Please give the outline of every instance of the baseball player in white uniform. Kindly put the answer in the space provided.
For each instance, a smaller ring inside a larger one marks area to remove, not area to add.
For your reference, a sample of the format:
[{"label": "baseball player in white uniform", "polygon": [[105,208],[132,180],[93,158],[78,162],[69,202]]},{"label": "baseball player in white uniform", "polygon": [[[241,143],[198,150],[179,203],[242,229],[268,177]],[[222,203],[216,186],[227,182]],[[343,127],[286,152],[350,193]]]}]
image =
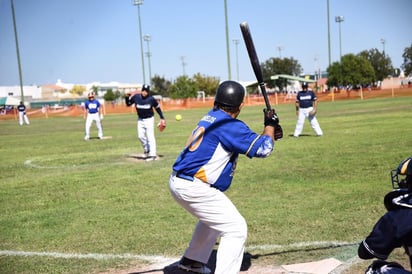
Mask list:
[{"label": "baseball player in white uniform", "polygon": [[101,123],[101,117],[103,117],[101,111],[101,106],[100,102],[96,99],[95,98],[94,92],[90,92],[88,95],[88,99],[85,103],[84,108],[84,115],[83,115],[86,120],[85,127],[85,136],[84,138],[86,141],[90,139],[90,128],[93,122],[94,121],[95,121],[97,129],[98,129],[98,138],[101,139],[103,138],[103,131]]},{"label": "baseball player in white uniform", "polygon": [[30,124],[26,111],[26,107],[22,101],[20,101],[20,103],[17,107],[17,108],[19,112],[19,124],[22,126],[25,122],[28,126]]},{"label": "baseball player in white uniform", "polygon": [[294,133],[294,137],[299,137],[303,130],[304,123],[306,119],[308,119],[313,129],[318,136],[322,136],[323,132],[316,117],[318,101],[317,103],[317,97],[312,90],[308,90],[308,86],[307,82],[302,82],[302,91],[299,91],[297,95],[295,104],[296,108],[296,114],[298,117]]},{"label": "baseball player in white uniform", "polygon": [[185,147],[173,165],[173,171],[169,180],[169,188],[173,197],[178,204],[199,220],[189,245],[179,263],[178,268],[188,271],[206,274],[211,273],[210,268],[206,265],[218,238],[220,237],[216,263],[215,274],[234,274],[240,271],[247,234],[247,225],[245,220],[231,201],[224,193],[231,185],[239,154],[243,154],[250,158],[255,157],[265,158],[270,155],[274,147],[274,140],[282,138],[283,134],[277,115],[274,110],[264,111],[264,129],[262,134],[255,133],[243,122],[237,119],[242,106],[245,93],[244,87],[235,81],[224,81],[219,86],[216,93],[214,106],[199,122],[189,138]]}]

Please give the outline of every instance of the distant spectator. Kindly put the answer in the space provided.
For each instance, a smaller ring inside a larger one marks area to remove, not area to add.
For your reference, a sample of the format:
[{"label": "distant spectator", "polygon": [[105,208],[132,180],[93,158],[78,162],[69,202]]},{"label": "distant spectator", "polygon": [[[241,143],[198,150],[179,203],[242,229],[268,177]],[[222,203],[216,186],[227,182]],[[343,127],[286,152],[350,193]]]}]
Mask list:
[{"label": "distant spectator", "polygon": [[43,105],[41,110],[43,114],[44,114],[47,119],[48,117],[48,106],[47,105]]}]

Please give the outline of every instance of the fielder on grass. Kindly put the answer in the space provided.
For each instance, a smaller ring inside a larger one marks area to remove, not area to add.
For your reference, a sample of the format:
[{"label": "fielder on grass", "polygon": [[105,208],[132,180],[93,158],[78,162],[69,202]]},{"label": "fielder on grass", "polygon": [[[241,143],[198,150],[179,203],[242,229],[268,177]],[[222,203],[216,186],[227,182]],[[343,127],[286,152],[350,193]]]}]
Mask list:
[{"label": "fielder on grass", "polygon": [[89,92],[88,96],[88,100],[85,101],[84,106],[84,112],[83,116],[86,120],[85,127],[85,136],[84,138],[86,141],[90,139],[90,128],[93,122],[94,121],[98,130],[98,137],[99,139],[103,139],[103,131],[101,123],[101,119],[103,118],[103,114],[101,112],[101,106],[100,102],[96,99],[95,100],[95,96],[94,92]]},{"label": "fielder on grass", "polygon": [[25,122],[28,126],[30,124],[26,111],[26,107],[22,101],[20,101],[20,103],[17,107],[17,109],[19,113],[19,124],[22,126]]},{"label": "fielder on grass", "polygon": [[317,135],[318,136],[322,136],[323,132],[316,117],[318,101],[317,103],[317,97],[313,91],[308,89],[308,83],[303,81],[302,86],[302,90],[298,92],[296,99],[295,105],[296,109],[296,114],[298,117],[294,133],[294,137],[299,137],[303,130],[305,119],[309,120],[311,126]]},{"label": "fielder on grass", "polygon": [[137,125],[138,137],[140,141],[143,148],[143,152],[147,161],[157,160],[157,154],[156,141],[154,131],[154,114],[153,107],[160,117],[160,121],[158,125],[159,130],[162,131],[166,128],[166,122],[162,111],[159,103],[154,97],[150,95],[150,86],[146,84],[141,88],[141,93],[137,93],[133,95],[126,93],[125,102],[127,106],[135,105],[136,110],[138,118],[137,121]]}]

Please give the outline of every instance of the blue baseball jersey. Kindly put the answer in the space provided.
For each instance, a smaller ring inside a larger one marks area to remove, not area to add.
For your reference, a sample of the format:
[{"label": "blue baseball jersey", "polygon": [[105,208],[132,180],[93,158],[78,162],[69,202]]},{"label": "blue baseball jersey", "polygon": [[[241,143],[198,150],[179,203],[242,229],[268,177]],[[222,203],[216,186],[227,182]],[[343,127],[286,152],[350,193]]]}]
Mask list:
[{"label": "blue baseball jersey", "polygon": [[94,100],[87,100],[85,103],[85,107],[88,112],[88,113],[93,114],[93,113],[97,113],[99,112],[100,102],[96,99],[92,99]]},{"label": "blue baseball jersey", "polygon": [[299,107],[302,108],[308,108],[313,106],[313,101],[317,101],[317,97],[313,91],[309,90],[306,91],[299,91],[296,98],[296,102],[299,103]]},{"label": "blue baseball jersey", "polygon": [[154,97],[150,95],[144,98],[143,98],[141,94],[136,94],[131,97],[132,98],[127,97],[125,98],[127,107],[128,106],[132,106],[130,105],[135,104],[135,106],[137,113],[138,117],[143,119],[150,118],[154,116],[154,113],[153,108],[155,108],[161,119],[164,119],[164,117],[160,107],[160,105]]},{"label": "blue baseball jersey", "polygon": [[239,154],[243,154],[250,158],[255,157],[265,157],[269,156],[273,149],[274,143],[270,137],[265,135],[260,135],[254,132],[243,122],[232,117],[222,110],[217,110],[211,109],[200,121],[192,132],[188,146],[181,152],[173,166],[173,170],[177,173],[187,176],[195,177],[205,182],[222,191],[226,190],[230,187],[236,167],[237,160]]}]

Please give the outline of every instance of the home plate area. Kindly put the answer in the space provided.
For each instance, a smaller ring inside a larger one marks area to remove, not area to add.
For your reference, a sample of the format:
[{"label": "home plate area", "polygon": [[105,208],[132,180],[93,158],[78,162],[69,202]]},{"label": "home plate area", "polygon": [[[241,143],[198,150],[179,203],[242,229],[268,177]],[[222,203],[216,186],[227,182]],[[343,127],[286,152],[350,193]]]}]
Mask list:
[{"label": "home plate area", "polygon": [[[240,273],[251,274],[326,274],[331,273],[343,263],[335,258],[330,258],[311,262],[294,264],[277,266],[264,266],[251,263],[252,255],[248,260],[248,253],[245,252]],[[125,270],[114,270],[100,274],[141,274],[145,273],[160,274],[189,274],[193,272],[190,272],[178,269],[178,259],[170,259],[168,262],[167,260],[153,264],[144,266],[137,266],[131,269]],[[209,260],[208,266],[214,274],[215,263],[213,260]]]}]

